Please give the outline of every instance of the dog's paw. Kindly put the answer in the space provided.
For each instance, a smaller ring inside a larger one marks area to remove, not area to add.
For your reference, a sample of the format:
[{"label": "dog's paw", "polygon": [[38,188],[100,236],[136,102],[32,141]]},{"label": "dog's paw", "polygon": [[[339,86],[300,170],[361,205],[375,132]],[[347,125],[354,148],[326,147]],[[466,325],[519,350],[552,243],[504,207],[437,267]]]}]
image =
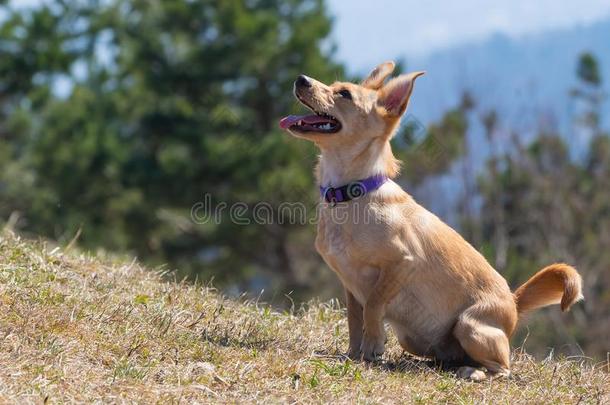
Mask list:
[{"label": "dog's paw", "polygon": [[362,358],[360,349],[359,347],[357,348],[350,348],[347,354],[347,357],[352,360],[359,360]]},{"label": "dog's paw", "polygon": [[494,373],[492,373],[491,378],[495,380],[496,379],[511,379],[512,377],[511,371],[506,369],[500,369],[500,370]]},{"label": "dog's paw", "polygon": [[487,378],[486,373],[482,370],[472,367],[464,366],[459,368],[456,374],[458,378],[468,379],[474,381],[481,381]]},{"label": "dog's paw", "polygon": [[365,338],[362,343],[360,350],[360,356],[363,360],[371,362],[374,361],[379,360],[383,354],[385,349],[384,344],[384,338],[382,337],[381,339],[375,340]]}]

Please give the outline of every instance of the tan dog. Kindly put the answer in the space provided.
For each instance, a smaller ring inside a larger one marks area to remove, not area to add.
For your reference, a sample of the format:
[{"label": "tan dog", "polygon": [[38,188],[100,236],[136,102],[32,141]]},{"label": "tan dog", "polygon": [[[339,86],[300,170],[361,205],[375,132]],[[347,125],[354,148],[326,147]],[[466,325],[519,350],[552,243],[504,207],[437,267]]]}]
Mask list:
[{"label": "tan dog", "polygon": [[[390,324],[403,348],[412,354],[432,357],[447,362],[473,363],[482,365],[493,375],[508,375],[510,368],[509,340],[521,315],[527,311],[559,302],[564,311],[581,298],[581,278],[574,268],[564,264],[553,264],[540,271],[512,294],[507,283],[469,243],[436,216],[418,204],[392,180],[387,180],[377,188],[352,201],[336,204],[322,204],[315,247],[340,278],[346,293],[351,357],[372,360],[383,353],[385,343],[384,320]],[[383,84],[394,69],[394,62],[379,65],[360,85],[338,81],[329,86],[303,75],[296,80],[294,92],[298,99],[317,114],[285,117],[279,125],[295,136],[315,142],[321,151],[317,174],[321,187],[339,187],[374,175],[397,176],[399,168],[389,143],[408,104],[415,81],[423,72],[402,75]],[[457,375],[473,379],[485,378],[485,373],[472,367],[461,367]]]}]

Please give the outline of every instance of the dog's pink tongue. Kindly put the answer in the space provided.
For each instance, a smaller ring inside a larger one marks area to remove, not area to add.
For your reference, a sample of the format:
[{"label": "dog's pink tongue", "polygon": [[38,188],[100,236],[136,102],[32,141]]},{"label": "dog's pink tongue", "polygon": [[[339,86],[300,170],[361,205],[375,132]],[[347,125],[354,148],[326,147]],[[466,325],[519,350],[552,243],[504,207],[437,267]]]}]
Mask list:
[{"label": "dog's pink tongue", "polygon": [[280,128],[285,129],[287,129],[292,126],[298,123],[299,121],[300,120],[304,118],[304,116],[294,115],[289,115],[289,116],[282,118],[279,123]]},{"label": "dog's pink tongue", "polygon": [[309,115],[291,115],[286,117],[281,120],[279,124],[282,129],[286,129],[296,124],[300,121],[303,121],[304,124],[316,124],[323,123],[328,121],[328,119],[314,114]]}]

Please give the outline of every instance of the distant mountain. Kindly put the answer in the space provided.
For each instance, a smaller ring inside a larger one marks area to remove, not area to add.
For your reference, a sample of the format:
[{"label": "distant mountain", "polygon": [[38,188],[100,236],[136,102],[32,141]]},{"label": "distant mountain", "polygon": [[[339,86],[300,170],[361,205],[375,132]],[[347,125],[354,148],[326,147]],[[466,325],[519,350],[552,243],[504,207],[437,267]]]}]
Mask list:
[{"label": "distant mountain", "polygon": [[[605,91],[609,94],[610,70],[610,19],[590,25],[530,35],[515,39],[498,34],[482,42],[467,44],[437,52],[425,58],[407,60],[408,70],[427,70],[427,75],[418,81],[410,113],[424,124],[437,119],[446,111],[457,105],[464,90],[470,91],[476,101],[478,112],[496,109],[499,115],[501,127],[516,132],[524,142],[543,127],[560,129],[575,156],[580,156],[588,142],[582,131],[575,131],[573,125],[575,107],[569,96],[569,92],[576,84],[576,66],[580,54],[586,51],[592,52],[599,60]],[[447,204],[448,200],[438,201],[439,193],[448,195],[455,203],[463,182],[459,179],[460,169],[457,165],[450,175],[443,176],[429,183],[419,190],[413,190],[418,198],[441,216],[450,222],[455,223],[456,208]],[[469,143],[474,163],[474,170],[479,172],[488,156],[488,148],[479,121],[474,117],[471,123]],[[604,127],[608,128],[610,120],[610,103],[606,102],[603,109]],[[508,130],[503,135],[508,140]]]},{"label": "distant mountain", "polygon": [[610,81],[610,19],[587,26],[580,26],[569,29],[546,32],[514,39],[498,34],[480,43],[467,44],[437,52],[421,60],[408,60],[408,69],[427,69],[428,75],[419,82],[412,112],[424,121],[437,118],[445,111],[456,104],[462,91],[466,89],[472,91],[480,106],[486,108],[497,108],[502,116],[518,129],[526,129],[538,120],[541,114],[555,120],[558,125],[563,125],[571,113],[568,92],[576,83],[575,74],[577,59],[582,52],[589,51],[598,56],[606,90]]}]

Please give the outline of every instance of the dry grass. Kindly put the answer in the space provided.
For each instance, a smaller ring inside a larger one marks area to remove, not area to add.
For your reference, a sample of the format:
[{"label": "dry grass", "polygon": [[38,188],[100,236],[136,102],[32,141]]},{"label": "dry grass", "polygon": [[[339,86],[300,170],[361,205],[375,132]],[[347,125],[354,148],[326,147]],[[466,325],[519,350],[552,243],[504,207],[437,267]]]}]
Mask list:
[{"label": "dry grass", "polygon": [[67,402],[102,402],[301,403],[321,402],[352,403],[608,403],[610,375],[607,364],[595,366],[583,360],[550,360],[540,363],[521,353],[514,355],[514,379],[480,383],[467,382],[402,355],[395,342],[391,340],[385,363],[373,366],[345,361],[340,355],[347,345],[347,331],[344,311],[334,303],[313,303],[293,313],[279,313],[261,304],[226,299],[213,289],[163,281],[160,275],[142,268],[137,264],[113,263],[108,259],[65,253],[38,243],[25,242],[5,232],[0,242],[0,402],[18,403]]}]

